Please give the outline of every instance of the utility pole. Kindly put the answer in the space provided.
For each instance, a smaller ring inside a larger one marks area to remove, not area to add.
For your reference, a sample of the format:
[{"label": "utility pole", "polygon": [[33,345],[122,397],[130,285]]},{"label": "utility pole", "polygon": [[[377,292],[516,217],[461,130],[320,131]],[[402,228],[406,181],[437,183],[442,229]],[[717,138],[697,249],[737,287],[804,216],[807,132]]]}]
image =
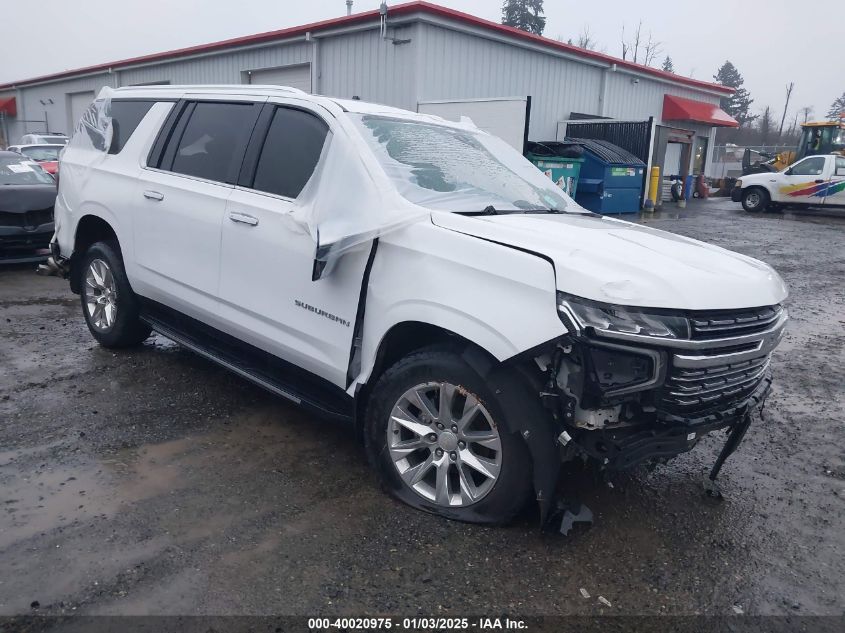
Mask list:
[{"label": "utility pole", "polygon": [[779,130],[779,137],[782,136],[785,119],[787,112],[788,106],[794,86],[794,82],[790,82],[790,84],[786,88],[786,99],[783,112],[782,119]]}]

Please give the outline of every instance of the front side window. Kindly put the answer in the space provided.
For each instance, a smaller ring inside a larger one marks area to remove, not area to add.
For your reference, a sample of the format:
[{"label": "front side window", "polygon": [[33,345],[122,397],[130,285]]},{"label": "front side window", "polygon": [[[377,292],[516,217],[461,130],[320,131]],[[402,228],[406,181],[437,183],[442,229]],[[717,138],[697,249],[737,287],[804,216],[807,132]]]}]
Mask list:
[{"label": "front side window", "polygon": [[292,198],[296,198],[310,178],[319,160],[328,131],[326,123],[314,115],[300,110],[281,107],[276,109],[259,157],[252,188],[257,190]]},{"label": "front side window", "polygon": [[815,176],[820,175],[824,172],[825,161],[825,157],[810,157],[794,165],[791,170],[791,175],[802,176]]},{"label": "front side window", "polygon": [[39,166],[33,163],[23,156],[0,156],[0,185],[33,185],[54,184],[55,182],[52,177]]},{"label": "front side window", "polygon": [[500,139],[483,133],[432,123],[368,115],[358,115],[353,118],[360,132],[400,194],[412,203],[428,208],[458,212],[482,212],[492,207],[498,212],[542,210],[583,212],[565,193],[516,151]]},{"label": "front side window", "polygon": [[241,149],[248,139],[255,119],[253,104],[198,102],[194,108],[176,148],[171,168],[173,172],[220,182],[233,182],[233,168],[237,161],[238,167],[242,156]]}]

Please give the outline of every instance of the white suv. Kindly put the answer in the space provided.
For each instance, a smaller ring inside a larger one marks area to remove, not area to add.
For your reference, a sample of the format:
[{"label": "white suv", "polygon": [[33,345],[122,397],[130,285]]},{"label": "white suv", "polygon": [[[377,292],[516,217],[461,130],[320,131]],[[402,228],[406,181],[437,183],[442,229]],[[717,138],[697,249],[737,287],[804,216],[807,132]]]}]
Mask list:
[{"label": "white suv", "polygon": [[493,523],[508,521],[534,496],[547,517],[562,460],[588,459],[607,469],[623,469],[689,451],[705,433],[730,430],[730,438],[711,477],[738,443],[769,387],[768,363],[786,322],[786,287],[772,268],[759,261],[687,238],[584,211],[507,144],[472,126],[378,105],[308,95],[297,90],[266,86],[164,86],[117,89],[100,95],[63,154],[51,270],[68,276],[92,335],[105,347],[139,345],[153,330],[281,396],[324,416],[349,420],[361,433],[369,458],[389,491],[407,504],[454,519]]}]

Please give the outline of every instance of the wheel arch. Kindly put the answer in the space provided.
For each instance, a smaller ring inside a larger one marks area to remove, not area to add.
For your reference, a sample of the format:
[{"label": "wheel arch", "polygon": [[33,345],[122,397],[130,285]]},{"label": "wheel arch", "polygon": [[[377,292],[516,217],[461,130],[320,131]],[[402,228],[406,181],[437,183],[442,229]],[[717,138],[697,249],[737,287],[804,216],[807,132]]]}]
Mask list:
[{"label": "wheel arch", "polygon": [[80,279],[79,268],[85,253],[91,245],[99,241],[114,241],[120,254],[120,244],[117,233],[111,223],[99,215],[91,214],[86,214],[78,221],[74,235],[74,243],[69,280],[72,292],[78,294],[80,290]]}]

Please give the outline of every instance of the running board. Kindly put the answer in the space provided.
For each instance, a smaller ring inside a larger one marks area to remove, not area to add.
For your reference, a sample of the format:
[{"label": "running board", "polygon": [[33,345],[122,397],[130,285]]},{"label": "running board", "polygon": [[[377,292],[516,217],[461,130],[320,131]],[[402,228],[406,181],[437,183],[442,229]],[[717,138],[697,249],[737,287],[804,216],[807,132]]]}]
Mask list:
[{"label": "running board", "polygon": [[156,332],[202,357],[215,363],[274,394],[290,401],[323,417],[351,422],[354,417],[354,399],[339,387],[296,366],[197,320],[177,312],[159,303],[143,299],[140,318]]}]

